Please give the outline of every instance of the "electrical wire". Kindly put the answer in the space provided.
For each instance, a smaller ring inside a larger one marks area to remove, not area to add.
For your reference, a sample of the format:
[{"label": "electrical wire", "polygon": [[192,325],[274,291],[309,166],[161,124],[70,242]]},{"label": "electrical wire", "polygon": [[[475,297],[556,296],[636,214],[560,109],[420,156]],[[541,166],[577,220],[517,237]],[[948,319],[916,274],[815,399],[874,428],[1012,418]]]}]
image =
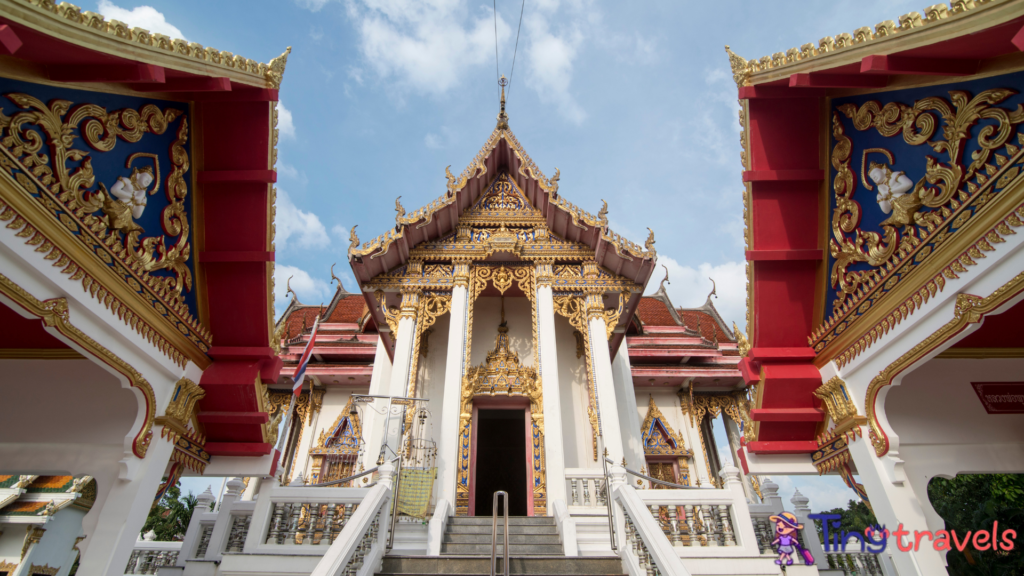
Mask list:
[{"label": "electrical wire", "polygon": [[507,97],[510,98],[511,87],[511,83],[512,77],[514,73],[514,67],[517,51],[523,17],[525,6],[525,0],[522,0],[521,12],[519,24],[517,31],[517,38],[515,46],[513,61],[509,79],[509,84],[507,92]]}]

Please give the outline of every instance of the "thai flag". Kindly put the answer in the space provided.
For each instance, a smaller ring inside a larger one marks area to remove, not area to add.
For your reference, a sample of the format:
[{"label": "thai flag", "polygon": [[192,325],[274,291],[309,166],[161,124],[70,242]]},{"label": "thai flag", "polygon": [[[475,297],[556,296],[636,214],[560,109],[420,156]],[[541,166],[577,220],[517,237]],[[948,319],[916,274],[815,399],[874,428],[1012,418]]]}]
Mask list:
[{"label": "thai flag", "polygon": [[300,396],[303,382],[307,365],[311,357],[318,328],[319,316],[316,317],[310,338],[300,359],[298,367],[294,376],[293,392],[296,397]]}]

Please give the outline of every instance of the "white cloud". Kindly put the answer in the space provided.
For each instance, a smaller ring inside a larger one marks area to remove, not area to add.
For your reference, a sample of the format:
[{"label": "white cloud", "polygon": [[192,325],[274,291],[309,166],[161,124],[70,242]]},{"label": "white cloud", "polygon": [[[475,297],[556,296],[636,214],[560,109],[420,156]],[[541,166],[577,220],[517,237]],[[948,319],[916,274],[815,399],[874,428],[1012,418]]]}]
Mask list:
[{"label": "white cloud", "polygon": [[163,13],[150,6],[138,6],[130,10],[117,6],[109,0],[99,0],[97,11],[106,18],[122,21],[132,27],[140,27],[155,33],[163,34],[175,38],[186,39],[180,29],[167,22]]},{"label": "white cloud", "polygon": [[276,250],[283,250],[293,244],[301,248],[324,248],[331,243],[324,226],[315,214],[301,210],[293,204],[288,193],[278,188],[277,195],[276,226]]},{"label": "white cloud", "polygon": [[321,279],[312,277],[309,273],[299,268],[289,265],[277,264],[274,270],[275,292],[274,296],[275,308],[279,314],[286,308],[292,296],[286,292],[289,284],[298,297],[299,301],[305,304],[314,304],[325,303],[333,294],[329,282]]},{"label": "white cloud", "polygon": [[575,124],[581,124],[586,118],[586,113],[570,92],[570,85],[572,78],[572,68],[584,36],[580,28],[573,26],[560,34],[551,32],[547,16],[542,10],[526,18],[525,23],[530,38],[526,52],[528,67],[527,72],[529,83],[538,94],[541,100],[555,104],[566,119]]},{"label": "white cloud", "polygon": [[309,36],[314,43],[318,43],[324,37],[324,33],[322,29],[315,27],[311,27]]},{"label": "white cloud", "polygon": [[281,137],[294,140],[296,137],[296,132],[291,111],[286,108],[283,103],[283,102],[278,101],[278,127]]},{"label": "white cloud", "polygon": [[701,264],[696,268],[682,265],[668,256],[659,255],[658,260],[659,266],[648,285],[649,292],[656,291],[664,272],[660,265],[665,265],[669,271],[669,282],[665,286],[672,303],[677,307],[692,308],[702,306],[712,289],[711,278],[715,279],[717,299],[712,298],[714,306],[729,326],[734,322],[743,330],[746,314],[746,287],[745,262],[727,262],[715,265],[706,262]]},{"label": "white cloud", "polygon": [[[360,51],[381,78],[394,78],[399,83],[427,93],[442,94],[456,86],[463,78],[468,67],[491,63],[494,45],[495,25],[490,7],[480,9],[474,17],[456,0],[363,0],[347,4],[349,15],[355,22],[360,35]],[[500,43],[506,42],[510,35],[510,28],[498,14],[498,38]]]},{"label": "white cloud", "polygon": [[277,165],[277,170],[278,174],[285,177],[298,182],[303,185],[308,184],[308,178],[304,172],[297,169],[292,165],[279,161]]},{"label": "white cloud", "polygon": [[432,149],[438,149],[446,147],[452,142],[452,135],[451,130],[446,127],[442,126],[439,131],[439,133],[428,133],[423,140],[427,148]]}]

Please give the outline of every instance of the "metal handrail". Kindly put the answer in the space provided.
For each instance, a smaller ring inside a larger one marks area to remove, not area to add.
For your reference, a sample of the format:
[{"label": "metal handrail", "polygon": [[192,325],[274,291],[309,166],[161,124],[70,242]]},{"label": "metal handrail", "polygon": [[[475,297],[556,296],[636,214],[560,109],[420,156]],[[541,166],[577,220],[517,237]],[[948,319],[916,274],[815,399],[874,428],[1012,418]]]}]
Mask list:
[{"label": "metal handrail", "polygon": [[492,547],[490,576],[496,576],[496,567],[497,511],[499,495],[504,496],[504,546],[503,551],[504,563],[503,572],[504,576],[509,576],[509,532],[508,511],[509,505],[507,492],[499,490],[494,493],[493,500],[492,523]]},{"label": "metal handrail", "polygon": [[387,550],[391,550],[394,541],[397,518],[399,513],[398,506],[398,498],[401,482],[402,458],[401,456],[394,458],[398,463],[395,474],[394,490],[392,494],[393,505],[392,506],[391,525],[387,545]]},{"label": "metal handrail", "polygon": [[[605,449],[603,453],[605,456],[602,461],[604,480],[604,487],[606,495],[606,507],[611,547],[613,552],[618,552],[617,539],[614,527],[613,518],[613,503],[610,486],[610,476],[608,470],[607,463],[611,462],[607,457],[607,450]],[[598,435],[598,441],[603,443],[603,438]]]},{"label": "metal handrail", "polygon": [[[682,485],[669,482],[657,479],[624,467],[627,473],[650,481],[657,484],[679,489],[702,489],[698,487]],[[606,463],[605,467],[607,470],[607,463],[615,464],[612,460],[605,458]]]},{"label": "metal handrail", "polygon": [[320,483],[305,485],[309,487],[321,487],[330,486],[347,482],[373,473],[377,471],[380,467],[375,467],[368,470],[361,472],[360,473],[346,478]]}]

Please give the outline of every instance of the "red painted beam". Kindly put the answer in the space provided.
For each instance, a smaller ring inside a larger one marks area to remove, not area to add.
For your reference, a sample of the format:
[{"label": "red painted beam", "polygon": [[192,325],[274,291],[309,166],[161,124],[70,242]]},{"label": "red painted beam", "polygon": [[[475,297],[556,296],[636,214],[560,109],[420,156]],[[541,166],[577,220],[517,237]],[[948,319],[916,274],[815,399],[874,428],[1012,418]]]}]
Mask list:
[{"label": "red painted beam", "polygon": [[176,77],[171,79],[161,86],[147,85],[133,86],[132,88],[138,91],[147,92],[230,92],[232,89],[230,79],[225,77]]},{"label": "red painted beam", "polygon": [[792,181],[820,181],[825,178],[825,174],[824,170],[818,169],[796,169],[794,170],[770,170],[744,171],[742,176],[743,182],[769,181],[773,182]]},{"label": "red painted beam", "polygon": [[1011,40],[1011,42],[1019,51],[1024,51],[1024,27],[1022,27],[1015,35]]},{"label": "red painted beam", "polygon": [[768,98],[772,99],[787,98],[820,98],[826,96],[825,90],[816,88],[798,88],[796,89],[785,86],[746,86],[739,88],[739,99],[759,99]]},{"label": "red painted beam", "polygon": [[754,347],[748,353],[747,359],[756,362],[763,362],[803,360],[809,361],[814,359],[816,354],[812,348],[808,347],[776,347],[772,348],[762,347]]},{"label": "red painted beam", "polygon": [[763,408],[750,410],[752,420],[756,421],[771,422],[819,422],[824,421],[825,415],[822,410],[814,408]]},{"label": "red painted beam", "polygon": [[197,419],[200,423],[207,424],[261,424],[269,422],[269,415],[265,412],[205,412],[197,415]]},{"label": "red painted beam", "polygon": [[[747,448],[750,452],[762,454],[792,454],[811,453],[817,450],[818,446],[816,441],[754,441],[746,444]],[[207,445],[207,451],[209,452],[209,445]]]},{"label": "red painted beam", "polygon": [[750,250],[746,251],[746,259],[749,261],[816,261],[824,259],[822,250],[816,249],[792,249],[790,250]]},{"label": "red painted beam", "polygon": [[198,253],[198,261],[202,263],[246,262],[273,262],[275,259],[275,252],[269,251],[206,251]]},{"label": "red painted beam", "polygon": [[198,172],[198,182],[203,184],[210,183],[276,183],[276,179],[277,175],[275,170],[206,170]]},{"label": "red painted beam", "polygon": [[143,86],[150,87],[155,90],[162,90],[165,80],[165,71],[163,67],[146,64],[129,64],[127,65],[63,65],[47,66],[47,72],[50,80],[64,82],[145,82]]},{"label": "red painted beam", "polygon": [[209,356],[217,360],[255,360],[274,356],[273,348],[267,347],[243,347],[221,346],[212,346],[208,352]]},{"label": "red painted beam", "polygon": [[12,28],[7,25],[0,25],[0,54],[7,55],[12,55],[19,50],[23,43]]},{"label": "red painted beam", "polygon": [[207,102],[217,102],[221,101],[238,102],[266,102],[279,100],[279,91],[274,89],[240,88],[240,87],[228,92],[198,92],[186,95],[188,99]]},{"label": "red painted beam", "polygon": [[967,60],[943,58],[923,58],[886,55],[871,55],[862,59],[860,73],[924,75],[949,76],[962,76],[976,74],[980,64],[980,60]]},{"label": "red painted beam", "polygon": [[805,88],[809,87],[826,88],[875,88],[886,87],[889,78],[882,76],[866,76],[858,74],[817,74],[797,73],[790,76],[789,86]]},{"label": "red painted beam", "polygon": [[273,447],[268,443],[217,442],[208,442],[205,446],[205,450],[212,456],[261,456],[270,454]]}]

